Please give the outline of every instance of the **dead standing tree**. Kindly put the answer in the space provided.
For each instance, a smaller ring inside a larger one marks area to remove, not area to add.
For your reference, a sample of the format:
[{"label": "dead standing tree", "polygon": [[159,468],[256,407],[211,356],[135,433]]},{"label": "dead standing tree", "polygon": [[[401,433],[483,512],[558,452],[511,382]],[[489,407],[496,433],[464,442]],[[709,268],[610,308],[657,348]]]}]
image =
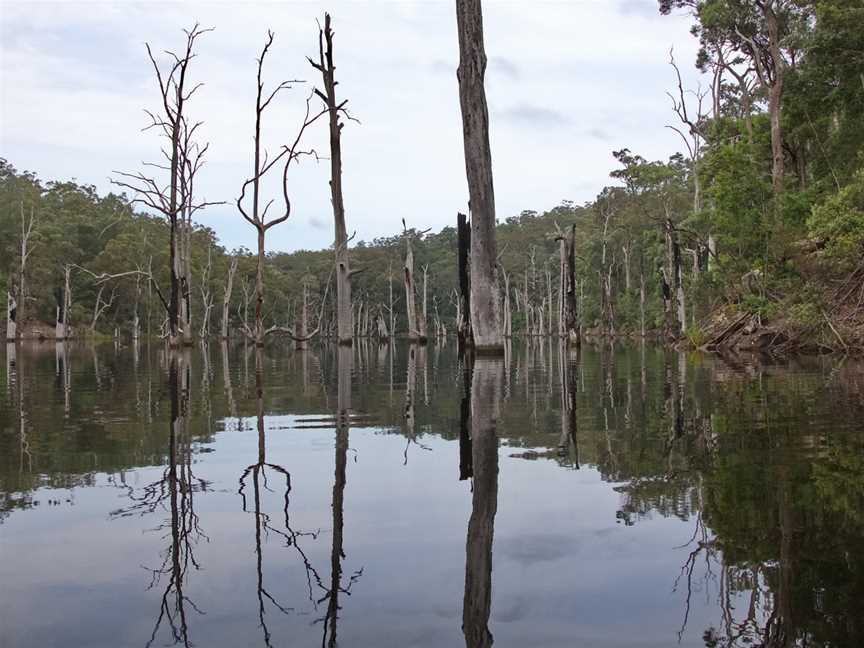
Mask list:
[{"label": "dead standing tree", "polygon": [[[183,335],[185,341],[191,341],[191,331],[182,316],[181,300],[186,298],[181,284],[185,276],[183,260],[182,232],[184,214],[191,214],[212,203],[194,203],[189,186],[183,180],[188,177],[192,138],[200,123],[189,126],[185,112],[189,100],[203,84],[199,83],[188,89],[188,66],[195,56],[193,52],[196,39],[213,29],[202,29],[197,24],[190,30],[184,30],[187,45],[181,56],[169,51],[170,64],[167,68],[157,63],[148,43],[146,48],[157,78],[161,97],[161,108],[157,113],[146,111],[152,122],[145,130],[156,128],[169,144],[161,150],[167,164],[149,163],[145,165],[168,173],[167,184],[163,185],[156,178],[140,172],[133,173],[115,172],[123,179],[111,181],[117,186],[131,190],[135,195],[132,203],[140,203],[165,216],[169,223],[170,269],[169,298],[161,300],[167,311],[168,325],[167,337],[171,346],[179,346]],[[207,147],[196,149],[195,169],[200,168],[201,158]]]},{"label": "dead standing tree", "polygon": [[[263,346],[265,336],[280,327],[264,328],[263,316],[264,290],[265,240],[267,230],[287,220],[291,213],[291,204],[288,191],[288,172],[291,164],[304,155],[316,155],[314,150],[300,150],[299,145],[306,129],[325,113],[325,109],[312,114],[310,105],[311,95],[306,101],[306,109],[303,121],[292,144],[284,146],[279,154],[270,160],[261,143],[261,125],[263,113],[280,91],[290,89],[292,81],[282,81],[265,97],[262,76],[264,60],[273,42],[274,32],[268,31],[267,41],[257,61],[257,88],[255,110],[253,175],[243,183],[240,195],[235,202],[241,214],[257,231],[257,256],[255,290],[255,319],[254,328],[250,330],[247,323],[244,333],[258,346]],[[282,168],[282,192],[285,205],[283,214],[267,222],[267,212],[275,200],[270,200],[261,208],[261,179],[281,161],[285,161]],[[251,187],[252,192],[250,212],[244,206],[247,190]]]},{"label": "dead standing tree", "polygon": [[413,236],[421,237],[430,230],[419,232],[409,231],[404,219],[402,219],[404,236],[406,244],[406,251],[403,269],[403,274],[406,297],[406,310],[408,338],[413,342],[426,343],[428,337],[427,333],[426,304],[425,295],[426,291],[424,270],[424,299],[422,312],[417,310],[416,301],[416,286],[414,270],[414,259],[412,241]]},{"label": "dead standing tree", "polygon": [[335,88],[338,83],[335,79],[335,67],[333,63],[333,34],[329,12],[325,13],[324,27],[319,29],[319,57],[317,62],[307,56],[310,65],[322,74],[323,92],[315,88],[314,92],[324,103],[329,120],[331,176],[330,183],[334,220],[335,238],[334,242],[336,277],[336,302],[337,336],[339,344],[351,345],[353,341],[352,305],[351,296],[351,277],[360,270],[351,271],[349,259],[349,239],[347,233],[342,186],[341,131],[344,125],[340,120],[340,115],[353,119],[346,110],[347,99],[337,103]]},{"label": "dead standing tree", "polygon": [[226,340],[229,335],[229,311],[233,287],[234,278],[237,271],[238,263],[238,255],[233,255],[230,262],[225,285],[223,293],[221,328],[221,339]]},{"label": "dead standing tree", "polygon": [[575,224],[571,225],[569,238],[560,228],[556,222],[556,234],[555,238],[559,243],[559,290],[558,317],[559,327],[558,336],[569,343],[576,344],[580,343],[576,294],[575,261]]},{"label": "dead standing tree", "polygon": [[460,60],[457,72],[463,127],[463,139],[471,218],[471,281],[470,314],[474,346],[479,351],[503,352],[503,340],[500,324],[496,265],[497,257],[495,210],[491,155],[489,140],[489,118],[484,86],[484,79],[487,60],[484,48],[481,0],[457,0],[456,7]]}]

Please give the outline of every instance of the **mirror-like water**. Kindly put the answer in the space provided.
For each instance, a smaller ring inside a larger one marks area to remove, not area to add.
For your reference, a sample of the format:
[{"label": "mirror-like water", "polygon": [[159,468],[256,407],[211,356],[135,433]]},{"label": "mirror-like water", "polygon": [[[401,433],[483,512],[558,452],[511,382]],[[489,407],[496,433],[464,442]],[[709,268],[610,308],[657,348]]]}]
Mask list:
[{"label": "mirror-like water", "polygon": [[864,377],[861,367],[816,358],[762,366],[639,346],[564,351],[548,340],[515,345],[505,359],[477,359],[466,367],[451,346],[323,348],[308,351],[212,345],[172,354],[157,346],[25,345],[5,348],[0,404],[0,646],[344,646],[582,646],[861,646],[864,635]]}]

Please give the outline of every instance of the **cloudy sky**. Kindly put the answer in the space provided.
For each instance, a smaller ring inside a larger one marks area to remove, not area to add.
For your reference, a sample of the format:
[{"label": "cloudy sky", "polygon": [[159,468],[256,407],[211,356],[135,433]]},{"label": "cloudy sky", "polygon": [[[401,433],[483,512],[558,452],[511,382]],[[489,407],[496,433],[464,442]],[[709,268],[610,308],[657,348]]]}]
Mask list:
[{"label": "cloudy sky", "polygon": [[[454,0],[290,2],[137,3],[124,1],[49,3],[0,0],[0,154],[20,169],[33,170],[43,179],[73,179],[109,192],[112,170],[138,170],[142,160],[157,160],[159,141],[154,133],[140,131],[147,121],[142,108],[158,108],[158,90],[143,46],[146,40],[157,51],[182,48],[182,29],[197,22],[216,30],[201,38],[191,72],[194,81],[205,83],[188,108],[192,119],[205,121],[201,138],[210,142],[209,158],[198,183],[201,197],[232,202],[251,168],[256,58],[269,28],[277,35],[264,72],[268,85],[284,79],[307,80],[282,96],[265,115],[263,141],[272,151],[293,137],[309,89],[318,79],[304,57],[317,52],[317,20],[326,8],[333,15],[338,89],[361,124],[348,123],[343,131],[344,187],[348,226],[361,241],[398,232],[403,217],[413,226],[438,229],[453,222],[467,202],[456,72],[458,54]],[[497,211],[500,220],[528,208],[543,211],[566,199],[582,202],[592,199],[609,180],[613,150],[626,147],[650,158],[664,158],[681,148],[676,134],[663,127],[673,118],[666,92],[675,86],[667,55],[672,45],[689,84],[699,81],[692,64],[696,49],[686,16],[661,17],[653,0],[483,1],[488,70],[487,79]],[[294,209],[290,220],[269,232],[271,249],[323,248],[332,242],[327,163],[304,162],[290,177]],[[253,245],[252,231],[231,205],[210,208],[198,220],[215,229],[226,246]],[[326,125],[323,121],[309,136],[308,145],[327,151]],[[267,185],[267,192],[278,198],[278,186]]]}]

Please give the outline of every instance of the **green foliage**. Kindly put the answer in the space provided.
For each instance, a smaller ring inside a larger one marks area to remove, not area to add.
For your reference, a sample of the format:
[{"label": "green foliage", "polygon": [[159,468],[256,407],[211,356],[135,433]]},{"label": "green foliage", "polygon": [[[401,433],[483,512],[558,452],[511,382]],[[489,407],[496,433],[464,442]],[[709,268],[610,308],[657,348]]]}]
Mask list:
[{"label": "green foliage", "polygon": [[826,256],[840,267],[845,269],[860,263],[861,254],[864,250],[864,170],[859,170],[850,184],[820,205],[816,206],[807,222],[811,235],[824,242]]}]

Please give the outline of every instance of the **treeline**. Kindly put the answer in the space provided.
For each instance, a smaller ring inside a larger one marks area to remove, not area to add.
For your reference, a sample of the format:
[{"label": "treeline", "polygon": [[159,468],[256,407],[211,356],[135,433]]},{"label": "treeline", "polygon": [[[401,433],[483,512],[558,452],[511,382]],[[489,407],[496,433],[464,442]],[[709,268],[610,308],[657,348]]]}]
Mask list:
[{"label": "treeline", "polygon": [[[697,345],[720,341],[735,331],[776,322],[783,341],[805,336],[827,346],[864,344],[860,299],[864,276],[864,8],[855,0],[823,2],[780,0],[661,0],[660,12],[690,10],[701,46],[696,64],[712,80],[708,87],[685,88],[675,58],[670,58],[670,127],[680,135],[685,152],[659,162],[624,148],[613,153],[619,165],[609,173],[614,181],[586,205],[566,202],[544,213],[530,211],[498,220],[497,241],[502,330],[518,336],[559,332],[563,243],[574,230],[578,321],[582,333],[687,336]],[[141,332],[165,333],[165,311],[158,296],[169,283],[169,231],[166,220],[135,211],[125,195],[98,196],[92,187],[42,181],[3,162],[0,192],[3,261],[0,268],[0,290],[22,283],[21,317],[54,323],[67,271],[71,281],[69,320],[76,332],[133,332],[137,320]],[[352,324],[356,335],[410,334],[406,313],[412,296],[429,337],[455,330],[458,312],[456,212],[453,226],[431,234],[412,222],[390,237],[351,244]],[[194,335],[217,334],[223,319],[222,301],[233,257],[238,261],[227,311],[228,331],[253,330],[256,255],[244,249],[226,251],[210,229],[195,225],[189,238],[191,257],[185,287]],[[322,336],[335,334],[334,249],[265,255],[263,325],[297,332],[302,311],[309,331],[320,318]],[[406,256],[410,245],[412,264],[406,290]]]}]

